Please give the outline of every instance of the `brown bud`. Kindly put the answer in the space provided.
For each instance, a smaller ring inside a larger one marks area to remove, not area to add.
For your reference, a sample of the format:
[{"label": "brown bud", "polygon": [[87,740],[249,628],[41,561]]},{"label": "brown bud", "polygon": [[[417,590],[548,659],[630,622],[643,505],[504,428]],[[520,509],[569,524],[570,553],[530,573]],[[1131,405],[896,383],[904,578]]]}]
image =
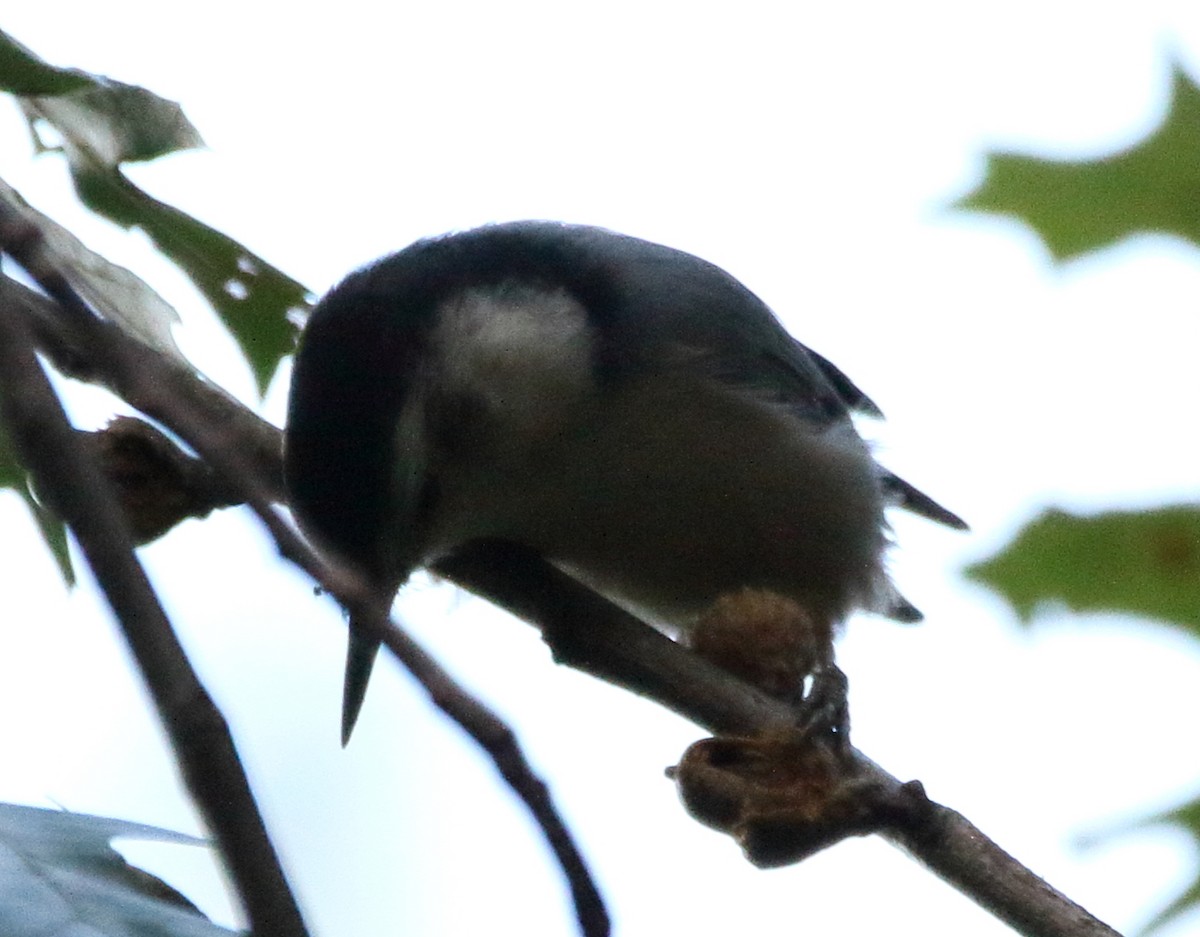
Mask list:
[{"label": "brown bud", "polygon": [[826,617],[812,613],[793,600],[765,590],[747,588],[720,597],[689,631],[687,643],[698,654],[774,696],[789,699],[800,697],[806,676],[832,661],[832,625]]},{"label": "brown bud", "polygon": [[216,507],[224,506],[229,502],[216,496],[211,472],[201,461],[183,451],[166,435],[146,422],[132,417],[120,416],[112,420],[104,429],[89,434],[101,469],[113,486],[136,543],[143,544],[158,538],[187,517],[203,517]]},{"label": "brown bud", "polygon": [[781,733],[754,738],[716,738],[703,740],[690,746],[677,766],[669,771],[686,809],[698,821],[733,836],[754,865],[769,867],[797,862],[849,836],[862,836],[891,825],[918,826],[930,806],[918,782],[889,787],[859,770],[857,764],[817,736],[803,733]]}]

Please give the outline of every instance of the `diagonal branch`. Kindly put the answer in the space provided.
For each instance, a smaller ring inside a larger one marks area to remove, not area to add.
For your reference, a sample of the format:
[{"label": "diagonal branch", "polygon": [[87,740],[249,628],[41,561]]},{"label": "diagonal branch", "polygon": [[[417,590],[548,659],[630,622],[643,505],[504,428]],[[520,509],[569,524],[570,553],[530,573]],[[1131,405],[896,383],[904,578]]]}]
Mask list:
[{"label": "diagonal branch", "polygon": [[181,773],[207,825],[216,838],[253,929],[259,934],[306,937],[307,931],[256,806],[225,721],[194,672],[134,552],[132,540],[109,486],[75,433],[38,362],[24,320],[0,308],[0,409],[13,444],[45,497],[71,528],[108,600],[141,671],[172,743]]},{"label": "diagonal branch", "polygon": [[[547,786],[534,774],[512,730],[479,700],[469,694],[425,650],[386,617],[391,596],[380,598],[358,574],[322,560],[270,503],[278,498],[280,445],[278,431],[254,417],[254,438],[262,439],[264,426],[273,431],[275,464],[262,465],[262,448],[250,449],[260,464],[249,461],[230,433],[227,396],[194,380],[185,397],[170,394],[171,381],[161,379],[159,366],[165,359],[108,323],[98,320],[56,271],[39,268],[33,246],[18,243],[11,250],[56,300],[75,335],[61,338],[55,345],[59,352],[77,354],[81,347],[93,348],[109,386],[119,388],[185,439],[228,483],[265,524],[282,555],[306,571],[378,635],[398,660],[420,681],[436,705],[454,720],[491,756],[501,776],[526,805],[562,867],[572,893],[584,937],[604,937],[611,931],[607,910],[583,858],[552,801]],[[223,417],[214,424],[209,411],[190,406],[194,394]],[[45,322],[37,301],[27,305]],[[74,367],[92,369],[92,365],[72,359]],[[265,934],[286,933],[264,929]]]},{"label": "diagonal branch", "polygon": [[[656,632],[532,554],[510,544],[485,544],[440,563],[435,571],[539,627],[558,661],[640,694],[718,733],[752,736],[794,726],[796,710],[737,679]],[[919,813],[920,823],[898,823],[880,830],[881,835],[1026,937],[1113,937],[1116,933],[1025,868],[954,810],[932,803]],[[254,473],[262,487],[258,496],[283,500],[277,430],[243,407],[229,408],[223,394],[193,375],[166,377],[163,359],[126,336],[115,334],[111,344],[127,346],[145,381],[171,387],[175,403],[185,402],[192,420],[221,426],[231,438],[245,440],[243,451],[264,454],[262,471]],[[140,386],[131,386],[120,365],[85,344],[82,351],[83,367],[134,405],[166,424],[224,473],[216,457],[161,399]],[[67,355],[64,326],[52,314],[39,331],[43,347],[58,364],[82,366]],[[854,750],[855,770],[880,788],[900,793],[905,785]],[[296,561],[284,544],[277,534],[282,553]],[[284,524],[267,522],[274,535]],[[268,435],[274,438],[273,446],[261,443]],[[392,648],[402,659],[407,652]]]},{"label": "diagonal branch", "polygon": [[[101,354],[92,339],[97,326],[65,314],[63,305],[0,272],[0,307],[20,316],[28,325],[38,347],[63,375],[104,387],[140,412],[165,425],[171,424],[163,410],[165,402],[181,402],[195,411],[214,432],[227,427],[224,443],[240,451],[243,459],[276,499],[283,500],[283,489],[280,434],[278,429],[244,406],[238,400],[179,359],[162,354],[111,325],[105,330],[104,343],[107,353]],[[148,368],[155,378],[151,382],[142,378],[142,368]]]},{"label": "diagonal branch", "polygon": [[[542,560],[526,547],[490,542],[439,565],[438,572],[538,627],[553,651],[556,660],[645,696],[718,734],[752,736],[792,729],[797,723],[797,709],[741,681],[654,630]],[[902,821],[879,829],[880,834],[1025,937],[1118,937],[1117,933],[1018,862],[959,813],[928,800],[921,810],[899,816]],[[907,799],[906,786],[857,750],[852,750],[853,772],[886,799],[901,803]]]}]

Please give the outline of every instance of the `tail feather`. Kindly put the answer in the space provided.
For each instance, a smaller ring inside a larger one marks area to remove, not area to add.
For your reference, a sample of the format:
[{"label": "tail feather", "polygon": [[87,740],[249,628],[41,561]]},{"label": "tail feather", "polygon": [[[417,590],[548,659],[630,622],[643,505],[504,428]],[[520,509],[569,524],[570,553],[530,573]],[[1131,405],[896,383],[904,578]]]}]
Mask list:
[{"label": "tail feather", "polygon": [[887,617],[904,624],[915,624],[923,621],[924,616],[921,611],[899,593],[894,593],[888,606],[883,614]]},{"label": "tail feather", "polygon": [[958,530],[969,530],[968,524],[964,520],[907,482],[890,472],[885,472],[881,479],[885,496],[890,502],[906,510],[930,520]]},{"label": "tail feather", "polygon": [[922,612],[898,591],[894,584],[884,577],[877,585],[877,592],[868,610],[902,624],[914,624],[925,620]]}]

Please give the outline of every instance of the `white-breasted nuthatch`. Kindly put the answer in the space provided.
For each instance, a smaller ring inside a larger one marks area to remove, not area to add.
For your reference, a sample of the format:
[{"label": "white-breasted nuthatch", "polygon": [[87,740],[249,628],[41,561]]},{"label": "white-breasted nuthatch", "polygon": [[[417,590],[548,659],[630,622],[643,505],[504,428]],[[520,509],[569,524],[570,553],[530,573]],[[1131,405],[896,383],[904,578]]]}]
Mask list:
[{"label": "white-breasted nuthatch", "polygon": [[[858,608],[910,622],[921,615],[895,591],[882,565],[888,535],[883,506],[892,503],[954,528],[966,527],[958,517],[876,463],[851,421],[852,411],[879,416],[877,407],[835,366],[791,337],[761,300],[725,271],[690,254],[600,228],[520,221],[424,240],[353,273],[322,298],[311,314],[295,359],[286,433],[285,472],[294,514],[312,539],[350,562],[390,595],[416,570],[482,538],[520,542],[593,589],[667,631],[682,632],[721,595],[748,586],[791,597],[813,615],[836,623]],[[377,646],[352,625],[343,716],[344,740],[358,713]]]}]

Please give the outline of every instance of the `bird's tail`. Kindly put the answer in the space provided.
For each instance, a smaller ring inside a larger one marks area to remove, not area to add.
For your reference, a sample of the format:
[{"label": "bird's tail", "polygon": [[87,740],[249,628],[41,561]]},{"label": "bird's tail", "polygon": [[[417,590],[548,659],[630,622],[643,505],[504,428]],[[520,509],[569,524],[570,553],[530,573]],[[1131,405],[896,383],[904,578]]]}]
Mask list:
[{"label": "bird's tail", "polygon": [[885,469],[881,481],[885,497],[889,503],[935,522],[951,528],[964,531],[969,529],[967,523],[961,518],[906,481]]}]

